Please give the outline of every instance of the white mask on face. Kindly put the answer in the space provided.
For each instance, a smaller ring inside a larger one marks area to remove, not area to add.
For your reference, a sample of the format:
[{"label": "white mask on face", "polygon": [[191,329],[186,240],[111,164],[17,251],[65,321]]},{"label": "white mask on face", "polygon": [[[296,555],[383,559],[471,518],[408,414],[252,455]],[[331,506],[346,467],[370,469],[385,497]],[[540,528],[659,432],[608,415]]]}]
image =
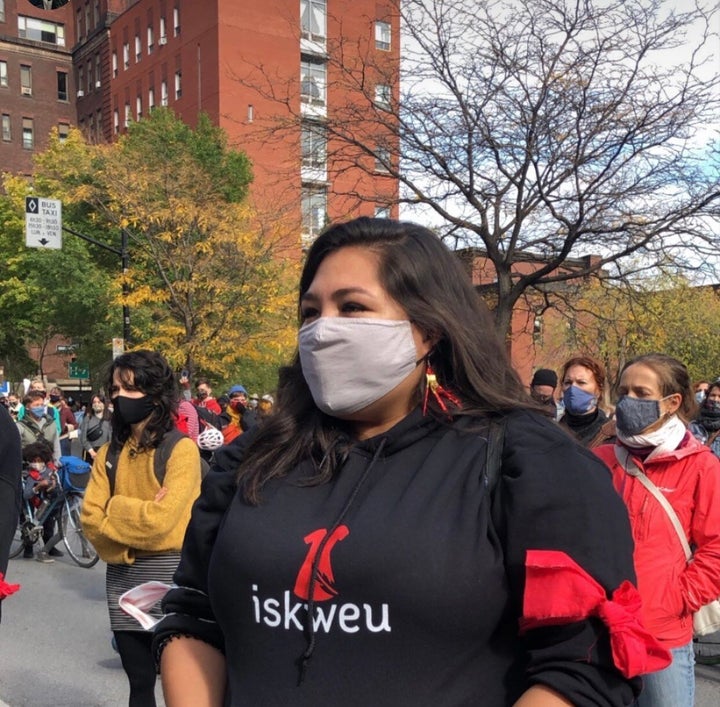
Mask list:
[{"label": "white mask on face", "polygon": [[410,322],[406,320],[391,320],[364,318],[322,317],[302,327],[299,332],[299,352],[303,373],[317,407],[329,415],[341,417],[354,413],[370,405],[392,390],[410,375],[419,362]]}]

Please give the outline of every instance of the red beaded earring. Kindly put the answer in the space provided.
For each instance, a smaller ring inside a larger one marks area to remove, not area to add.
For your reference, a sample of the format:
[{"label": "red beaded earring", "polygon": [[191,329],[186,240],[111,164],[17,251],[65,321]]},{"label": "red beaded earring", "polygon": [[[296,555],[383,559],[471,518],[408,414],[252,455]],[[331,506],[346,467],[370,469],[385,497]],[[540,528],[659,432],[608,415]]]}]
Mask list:
[{"label": "red beaded earring", "polygon": [[457,408],[461,408],[461,402],[452,392],[442,386],[437,379],[437,377],[429,361],[426,364],[426,374],[425,372],[426,381],[423,405],[423,415],[427,414],[428,399],[431,393],[435,400],[443,412],[449,415],[448,402]]}]

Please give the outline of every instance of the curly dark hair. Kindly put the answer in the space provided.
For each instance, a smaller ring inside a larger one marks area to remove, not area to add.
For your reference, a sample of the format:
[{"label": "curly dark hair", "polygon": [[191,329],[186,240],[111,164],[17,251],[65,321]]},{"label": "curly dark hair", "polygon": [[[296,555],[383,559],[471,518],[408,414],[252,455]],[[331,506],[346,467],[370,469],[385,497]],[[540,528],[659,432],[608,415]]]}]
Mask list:
[{"label": "curly dark hair", "polygon": [[[138,350],[123,354],[114,360],[108,371],[107,386],[111,399],[115,397],[114,388],[114,375],[117,370],[120,379],[127,388],[134,388],[151,397],[155,407],[144,427],[138,445],[139,450],[154,448],[158,446],[164,434],[174,427],[174,415],[177,409],[177,395],[173,371],[164,357],[158,352],[147,350]],[[118,415],[112,414],[112,428],[111,449],[118,454],[131,432],[131,425],[121,421]]]},{"label": "curly dark hair", "polygon": [[[476,291],[459,260],[431,230],[412,223],[362,217],[331,226],[320,235],[309,250],[300,281],[298,304],[310,286],[323,260],[332,253],[349,246],[369,249],[378,256],[380,281],[390,297],[402,306],[411,322],[422,332],[432,336],[437,342],[429,357],[441,385],[455,392],[462,405],[453,410],[454,417],[484,418],[520,408],[541,410],[528,395],[511,365],[504,345],[496,335],[489,310]],[[315,404],[302,372],[297,351],[291,363],[280,371],[276,411],[267,419],[248,449],[240,466],[238,478],[245,499],[250,503],[259,503],[261,488],[269,479],[284,475],[302,460],[313,459],[317,473],[307,483],[322,483],[330,479],[338,467],[349,442],[347,424],[320,411]],[[448,417],[430,397],[428,412],[443,422]],[[423,390],[417,390],[418,404]]]},{"label": "curly dark hair", "polygon": [[53,449],[49,442],[43,439],[42,439],[25,446],[22,451],[23,462],[31,462],[35,459],[40,458],[46,465],[53,460]]}]

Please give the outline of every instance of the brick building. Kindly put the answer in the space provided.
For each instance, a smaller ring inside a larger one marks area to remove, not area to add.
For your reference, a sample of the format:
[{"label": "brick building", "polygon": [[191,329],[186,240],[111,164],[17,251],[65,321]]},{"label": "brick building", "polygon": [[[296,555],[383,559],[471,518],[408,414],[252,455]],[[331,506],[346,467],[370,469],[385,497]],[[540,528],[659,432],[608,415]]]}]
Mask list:
[{"label": "brick building", "polygon": [[76,122],[72,53],[75,37],[72,25],[68,23],[69,10],[67,6],[52,10],[41,9],[27,0],[0,0],[0,170],[29,174],[32,170],[32,153],[46,146],[48,133],[54,126],[64,133]]},{"label": "brick building", "polygon": [[[577,297],[590,277],[604,277],[604,270],[588,277],[585,273],[597,267],[601,258],[595,254],[579,258],[567,258],[557,272],[561,275],[578,273],[577,277],[531,289],[517,301],[513,309],[510,330],[506,341],[513,365],[523,382],[528,386],[535,369],[542,367],[559,369],[569,357],[583,352],[574,348],[570,329],[580,315],[572,309],[573,300]],[[479,293],[490,301],[494,295],[495,270],[482,249],[470,248],[457,252]],[[516,261],[512,272],[519,275],[535,272],[547,263],[541,258],[528,255]]]},{"label": "brick building", "polygon": [[[44,0],[58,7],[45,11],[43,0],[0,0],[0,101],[2,116],[1,169],[30,174],[32,152],[44,148],[50,128],[57,125],[61,133],[74,123],[93,141],[110,141],[156,106],[170,106],[187,124],[194,125],[201,111],[228,132],[230,144],[244,150],[252,159],[255,178],[251,194],[261,206],[270,204],[297,225],[305,243],[312,239],[328,219],[363,214],[397,215],[397,182],[382,172],[332,164],[333,146],[328,144],[323,125],[328,112],[350,100],[345,90],[338,87],[328,55],[330,46],[354,47],[359,56],[375,55],[391,70],[376,80],[375,95],[396,96],[399,61],[399,19],[392,11],[392,3],[373,0],[270,0],[261,4],[229,0],[70,0]],[[285,129],[272,134],[273,121],[285,118]],[[361,200],[348,200],[347,193],[361,194]],[[253,74],[265,91],[247,79]]]}]

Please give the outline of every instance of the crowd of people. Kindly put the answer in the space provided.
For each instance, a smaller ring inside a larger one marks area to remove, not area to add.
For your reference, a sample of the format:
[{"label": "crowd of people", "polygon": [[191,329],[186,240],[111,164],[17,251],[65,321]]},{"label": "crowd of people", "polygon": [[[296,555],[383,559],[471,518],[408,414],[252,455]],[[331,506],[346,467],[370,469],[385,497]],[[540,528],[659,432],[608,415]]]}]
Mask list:
[{"label": "crowd of people", "polygon": [[[308,251],[298,290],[299,328],[297,354],[280,372],[276,397],[253,395],[238,383],[217,399],[208,380],[180,376],[179,385],[160,353],[134,350],[114,360],[103,395],[95,394],[82,420],[72,423],[58,402],[31,388],[16,413],[18,432],[28,444],[42,438],[55,455],[65,433],[77,432],[93,468],[83,507],[83,528],[107,565],[106,590],[112,632],[130,684],[130,707],[153,707],[157,665],[168,707],[474,704],[527,707],[589,706],[692,707],[694,699],[693,613],[720,595],[720,381],[692,386],[685,364],[661,353],[638,356],[626,363],[612,392],[602,362],[580,352],[558,367],[537,369],[527,390],[513,369],[488,313],[458,261],[430,230],[412,223],[361,218],[328,227]],[[157,590],[159,581],[170,589],[140,622],[121,608],[128,595]],[[689,563],[675,526],[694,550]]]}]

